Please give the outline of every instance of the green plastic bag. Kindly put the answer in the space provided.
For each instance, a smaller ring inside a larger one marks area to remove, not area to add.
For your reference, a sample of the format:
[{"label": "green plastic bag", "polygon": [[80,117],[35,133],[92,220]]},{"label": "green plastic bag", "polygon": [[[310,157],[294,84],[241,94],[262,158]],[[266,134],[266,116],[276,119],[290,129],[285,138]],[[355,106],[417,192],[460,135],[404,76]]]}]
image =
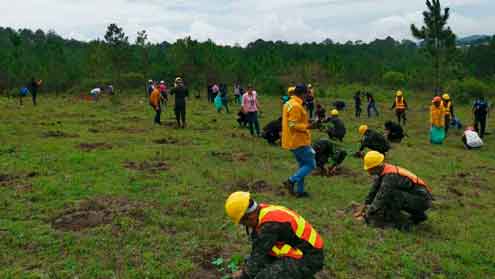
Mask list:
[{"label": "green plastic bag", "polygon": [[430,131],[430,142],[433,144],[442,144],[445,139],[445,130],[443,127],[439,127],[433,126],[432,127]]},{"label": "green plastic bag", "polygon": [[220,94],[219,94],[215,97],[214,101],[214,105],[216,110],[219,111],[221,110],[223,106],[222,99],[220,96]]}]

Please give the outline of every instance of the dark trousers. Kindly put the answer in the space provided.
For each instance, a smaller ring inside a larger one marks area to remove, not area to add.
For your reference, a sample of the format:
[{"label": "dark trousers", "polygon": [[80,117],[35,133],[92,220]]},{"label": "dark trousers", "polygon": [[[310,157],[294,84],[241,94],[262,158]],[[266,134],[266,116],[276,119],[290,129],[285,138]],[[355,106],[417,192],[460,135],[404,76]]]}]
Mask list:
[{"label": "dark trousers", "polygon": [[35,91],[33,91],[31,92],[33,105],[34,105],[38,104],[36,102],[37,92]]},{"label": "dark trousers", "polygon": [[156,112],[154,120],[155,125],[156,124],[161,124],[161,119],[160,121],[161,115],[161,108],[159,108],[159,109],[154,112]]},{"label": "dark trousers", "polygon": [[361,113],[362,111],[361,106],[355,106],[355,116],[356,118],[360,118]]},{"label": "dark trousers", "polygon": [[306,106],[308,110],[310,119],[314,118],[313,117],[314,107],[314,103],[307,103]]},{"label": "dark trousers", "polygon": [[401,119],[402,121],[404,126],[406,123],[406,114],[405,110],[399,109],[396,110],[396,115],[398,122],[399,126],[401,123]]},{"label": "dark trousers", "polygon": [[174,110],[176,118],[177,123],[179,127],[184,127],[186,122],[186,110],[185,106],[183,107],[175,107]]},{"label": "dark trousers", "polygon": [[375,102],[372,102],[368,103],[367,111],[368,115],[368,117],[371,117],[371,111],[375,111],[374,112],[377,117],[379,114],[377,109],[376,106]]},{"label": "dark trousers", "polygon": [[247,115],[248,122],[251,135],[254,135],[255,129],[256,131],[256,135],[260,136],[260,127],[258,119],[258,112],[248,112]]},{"label": "dark trousers", "polygon": [[225,108],[227,113],[229,113],[228,101],[226,100],[222,100],[222,104],[224,108]]},{"label": "dark trousers", "polygon": [[444,119],[445,119],[445,134],[447,135],[450,125],[451,119],[450,115],[446,115]]},{"label": "dark trousers", "polygon": [[486,126],[486,115],[482,116],[475,116],[475,129],[476,131],[482,139],[484,137]]}]

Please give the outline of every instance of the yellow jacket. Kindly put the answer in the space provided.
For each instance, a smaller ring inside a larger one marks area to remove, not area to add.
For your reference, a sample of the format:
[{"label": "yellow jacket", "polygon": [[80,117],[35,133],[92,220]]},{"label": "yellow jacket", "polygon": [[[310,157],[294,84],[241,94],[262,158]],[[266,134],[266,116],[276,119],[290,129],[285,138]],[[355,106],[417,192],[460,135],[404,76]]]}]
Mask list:
[{"label": "yellow jacket", "polygon": [[445,112],[443,107],[441,104],[438,108],[434,105],[432,105],[430,109],[430,119],[431,125],[438,127],[444,127],[445,125]]},{"label": "yellow jacket", "polygon": [[296,149],[303,146],[307,146],[311,145],[311,135],[309,129],[309,118],[307,113],[303,106],[303,100],[296,96],[292,96],[290,100],[285,104],[283,108],[282,121],[282,148],[291,150]]}]

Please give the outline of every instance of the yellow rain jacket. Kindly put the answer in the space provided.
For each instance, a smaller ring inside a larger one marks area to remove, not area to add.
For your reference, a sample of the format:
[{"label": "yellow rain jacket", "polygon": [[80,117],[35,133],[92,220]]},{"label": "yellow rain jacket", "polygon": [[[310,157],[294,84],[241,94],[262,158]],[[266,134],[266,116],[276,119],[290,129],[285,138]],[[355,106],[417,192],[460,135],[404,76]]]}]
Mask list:
[{"label": "yellow rain jacket", "polygon": [[307,146],[311,145],[311,135],[309,129],[309,118],[307,113],[303,106],[303,100],[296,96],[292,96],[290,100],[285,104],[283,108],[282,121],[282,148],[290,150],[296,149],[303,146]]},{"label": "yellow rain jacket", "polygon": [[439,107],[434,106],[436,105],[431,105],[430,112],[430,121],[432,126],[441,127],[445,127],[445,113],[444,108],[441,104]]}]

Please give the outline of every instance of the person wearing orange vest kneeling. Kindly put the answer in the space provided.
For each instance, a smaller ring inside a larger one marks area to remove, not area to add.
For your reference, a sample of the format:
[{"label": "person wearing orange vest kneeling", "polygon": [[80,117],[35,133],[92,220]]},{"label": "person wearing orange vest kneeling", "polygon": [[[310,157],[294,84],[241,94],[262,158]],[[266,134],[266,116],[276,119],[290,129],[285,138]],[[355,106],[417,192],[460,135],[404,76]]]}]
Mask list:
[{"label": "person wearing orange vest kneeling", "polygon": [[[369,151],[364,158],[364,169],[372,176],[376,176],[374,183],[365,201],[365,206],[354,216],[358,218],[363,217],[367,223],[373,225],[377,225],[381,223],[391,224],[398,229],[409,230],[412,225],[416,225],[427,220],[426,211],[432,206],[432,190],[422,179],[409,171],[400,167],[385,163],[383,154],[375,151]],[[405,211],[409,214],[409,218],[408,222],[401,222],[402,216],[401,211]]]},{"label": "person wearing orange vest kneeling", "polygon": [[293,211],[281,206],[266,204],[258,204],[251,196],[249,192],[233,192],[225,202],[225,209],[227,214],[235,224],[245,225],[247,232],[251,228],[252,251],[243,268],[231,276],[235,278],[246,279],[252,278],[261,279],[303,279],[310,278],[322,269],[324,264],[323,240],[310,223]]}]

